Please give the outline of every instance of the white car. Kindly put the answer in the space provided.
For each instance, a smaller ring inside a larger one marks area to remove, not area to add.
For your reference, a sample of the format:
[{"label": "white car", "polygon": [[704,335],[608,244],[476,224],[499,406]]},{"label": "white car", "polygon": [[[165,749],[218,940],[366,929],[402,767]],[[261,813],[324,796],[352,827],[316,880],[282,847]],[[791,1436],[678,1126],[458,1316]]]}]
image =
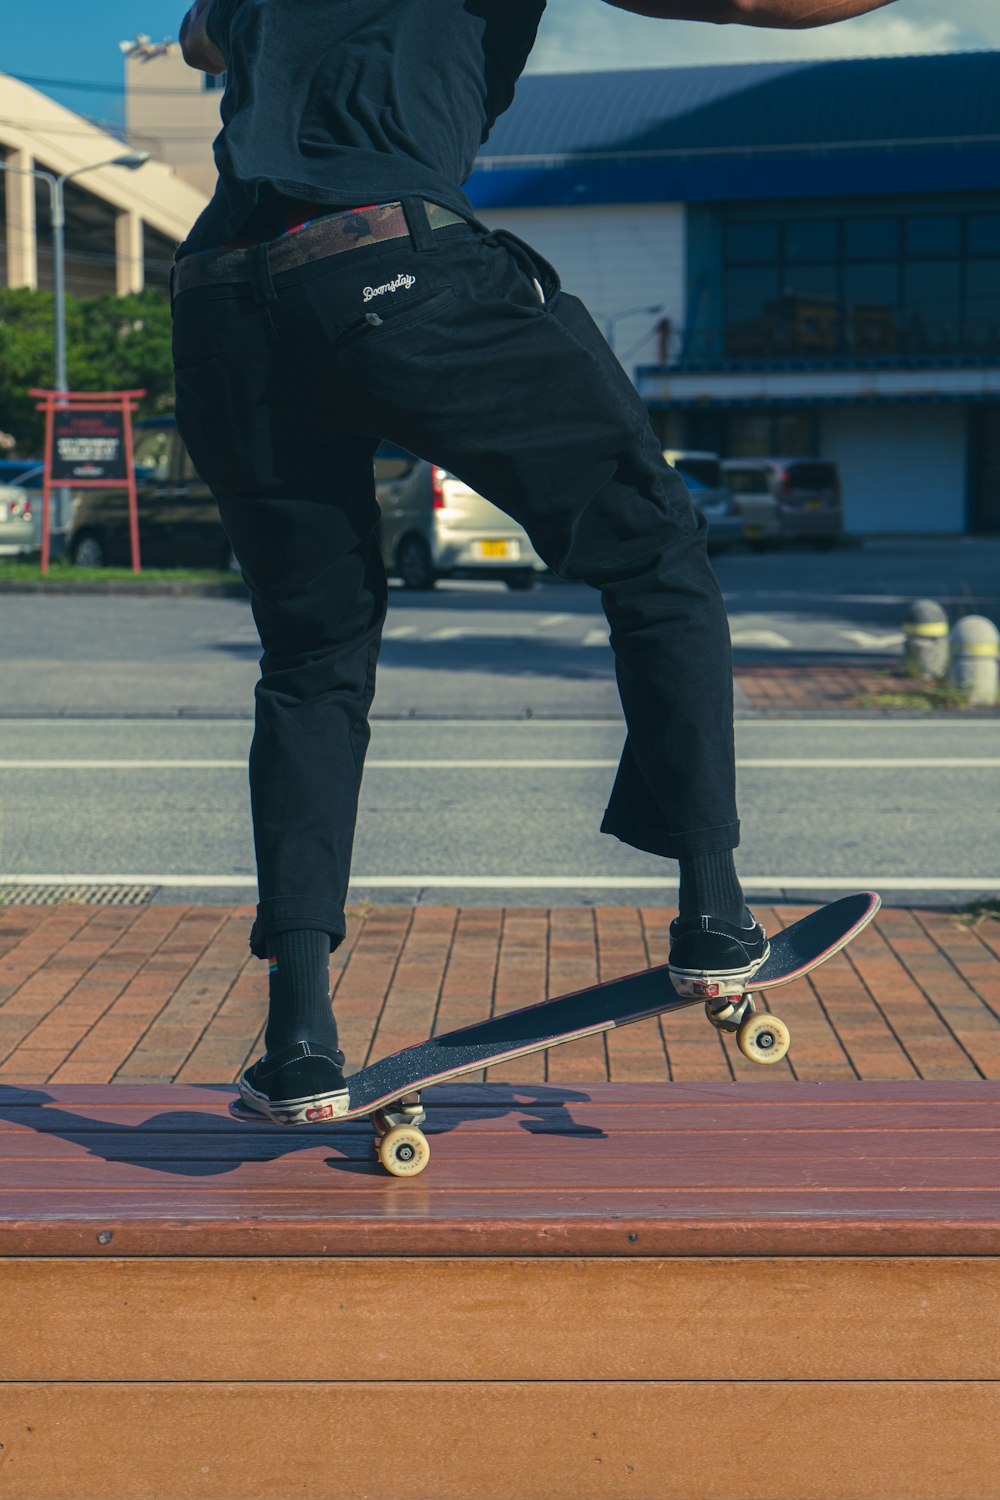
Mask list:
[{"label": "white car", "polygon": [[374,462],[377,497],[381,508],[380,547],[387,574],[399,577],[407,589],[431,589],[439,577],[502,579],[510,589],[530,589],[547,566],[534,549],[523,527],[447,470],[418,457],[395,444],[383,440],[376,453]]}]

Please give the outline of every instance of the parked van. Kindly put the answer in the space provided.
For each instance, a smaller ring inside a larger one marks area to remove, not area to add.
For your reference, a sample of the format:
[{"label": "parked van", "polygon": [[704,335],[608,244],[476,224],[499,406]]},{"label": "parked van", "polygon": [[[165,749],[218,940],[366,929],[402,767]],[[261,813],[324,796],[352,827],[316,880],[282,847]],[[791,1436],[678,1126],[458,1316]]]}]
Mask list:
[{"label": "parked van", "polygon": [[383,440],[375,455],[376,490],[381,510],[380,547],[387,574],[399,577],[406,589],[431,589],[439,578],[491,578],[503,580],[510,589],[529,589],[546,569],[523,527],[447,470],[418,457],[398,445]]},{"label": "parked van", "polygon": [[835,464],[827,460],[803,458],[754,457],[727,460],[722,464],[726,480],[742,505],[749,503],[752,496],[765,494],[773,497],[778,507],[781,540],[810,540],[819,551],[833,547],[843,534],[843,522],[840,478]]},{"label": "parked van", "polygon": [[705,515],[709,523],[707,549],[710,554],[716,554],[743,540],[743,524],[731,491],[724,480],[719,454],[697,450],[664,449],[663,458],[680,474],[695,504]]}]

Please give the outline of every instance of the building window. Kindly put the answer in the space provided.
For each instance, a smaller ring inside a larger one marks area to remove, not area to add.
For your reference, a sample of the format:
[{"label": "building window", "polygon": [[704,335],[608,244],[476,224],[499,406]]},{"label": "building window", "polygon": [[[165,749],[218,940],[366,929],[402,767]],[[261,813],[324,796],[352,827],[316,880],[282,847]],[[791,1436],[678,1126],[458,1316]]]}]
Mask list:
[{"label": "building window", "polygon": [[735,220],[726,223],[724,283],[724,351],[729,358],[923,356],[1000,350],[1000,213],[884,214],[876,216]]}]

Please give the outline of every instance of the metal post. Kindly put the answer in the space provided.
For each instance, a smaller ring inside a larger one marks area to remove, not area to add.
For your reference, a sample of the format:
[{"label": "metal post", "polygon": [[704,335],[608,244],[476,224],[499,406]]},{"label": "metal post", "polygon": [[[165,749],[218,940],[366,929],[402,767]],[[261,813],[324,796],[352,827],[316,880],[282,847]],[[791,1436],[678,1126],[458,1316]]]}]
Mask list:
[{"label": "metal post", "polygon": [[66,392],[68,388],[66,340],[65,287],[65,217],[63,188],[64,178],[50,177],[51,217],[53,236],[53,282],[54,304],[55,388],[58,392]]}]

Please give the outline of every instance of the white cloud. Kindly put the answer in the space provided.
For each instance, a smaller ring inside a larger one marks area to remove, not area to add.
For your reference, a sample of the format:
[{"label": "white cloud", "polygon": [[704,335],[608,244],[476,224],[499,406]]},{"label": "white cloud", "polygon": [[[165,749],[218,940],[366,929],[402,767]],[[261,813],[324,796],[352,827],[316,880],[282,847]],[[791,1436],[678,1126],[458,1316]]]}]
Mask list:
[{"label": "white cloud", "polygon": [[596,0],[550,0],[526,71],[535,73],[602,70],[694,64],[931,53],[1000,46],[1000,4],[995,0],[952,0],[943,19],[939,0],[897,0],[899,4],[853,20],[801,31],[663,21],[630,14]]}]

